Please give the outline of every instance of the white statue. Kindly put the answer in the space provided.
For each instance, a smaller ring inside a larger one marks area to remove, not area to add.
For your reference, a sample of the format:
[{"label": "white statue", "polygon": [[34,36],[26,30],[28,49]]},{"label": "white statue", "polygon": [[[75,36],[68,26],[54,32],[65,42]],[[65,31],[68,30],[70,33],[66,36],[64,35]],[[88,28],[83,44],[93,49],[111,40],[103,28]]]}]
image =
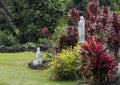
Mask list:
[{"label": "white statue", "polygon": [[81,43],[85,43],[85,21],[83,16],[80,16],[80,21],[78,23],[78,33],[79,37],[78,42]]},{"label": "white statue", "polygon": [[37,65],[42,63],[42,55],[40,51],[40,50],[39,46],[37,49],[36,56],[36,60],[33,61],[33,65]]},{"label": "white statue", "polygon": [[119,76],[120,74],[120,62],[119,62],[117,67],[118,69],[117,73],[118,73]]}]

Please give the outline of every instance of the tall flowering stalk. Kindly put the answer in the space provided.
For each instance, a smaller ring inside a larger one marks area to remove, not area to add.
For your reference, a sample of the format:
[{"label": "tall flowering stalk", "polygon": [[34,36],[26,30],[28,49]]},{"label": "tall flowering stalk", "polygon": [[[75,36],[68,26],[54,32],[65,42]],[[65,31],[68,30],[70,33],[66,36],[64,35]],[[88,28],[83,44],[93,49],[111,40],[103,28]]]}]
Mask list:
[{"label": "tall flowering stalk", "polygon": [[47,39],[49,35],[48,32],[48,28],[47,27],[43,27],[41,31],[42,31],[42,33],[45,38],[46,39]]},{"label": "tall flowering stalk", "polygon": [[43,27],[42,30],[42,35],[43,35],[45,39],[45,45],[46,43],[47,47],[50,47],[49,43],[50,44],[51,44],[50,39],[52,38],[52,34],[49,34],[48,31],[49,30],[48,27]]},{"label": "tall flowering stalk", "polygon": [[53,43],[52,38],[53,35],[49,33],[49,28],[47,27],[43,27],[41,31],[42,31],[43,36],[45,40],[44,41],[45,43],[43,44],[47,47],[46,56],[50,58],[54,56],[56,54],[55,49],[55,47]]}]

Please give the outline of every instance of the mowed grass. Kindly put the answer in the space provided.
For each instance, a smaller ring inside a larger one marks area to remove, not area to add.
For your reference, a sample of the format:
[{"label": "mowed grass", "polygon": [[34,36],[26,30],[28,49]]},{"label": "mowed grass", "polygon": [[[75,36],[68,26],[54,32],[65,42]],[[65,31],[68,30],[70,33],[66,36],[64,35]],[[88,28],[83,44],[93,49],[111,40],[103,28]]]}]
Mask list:
[{"label": "mowed grass", "polygon": [[31,52],[24,52],[20,53],[0,53],[0,85],[73,85],[77,82],[73,81],[60,81],[62,82],[58,81],[60,82],[55,81],[51,81],[49,80],[49,76],[45,71],[41,70],[33,70],[29,68],[28,67],[28,62],[29,62],[35,59],[35,53]]}]

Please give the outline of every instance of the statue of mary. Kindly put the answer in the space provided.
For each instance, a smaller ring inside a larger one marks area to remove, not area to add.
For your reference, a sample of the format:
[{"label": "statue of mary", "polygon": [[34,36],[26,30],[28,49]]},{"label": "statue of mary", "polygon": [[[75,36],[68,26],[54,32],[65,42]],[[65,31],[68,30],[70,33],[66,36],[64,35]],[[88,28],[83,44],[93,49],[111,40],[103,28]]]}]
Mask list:
[{"label": "statue of mary", "polygon": [[81,43],[85,43],[85,21],[83,16],[80,16],[80,21],[78,23],[78,33],[79,37],[78,42]]}]

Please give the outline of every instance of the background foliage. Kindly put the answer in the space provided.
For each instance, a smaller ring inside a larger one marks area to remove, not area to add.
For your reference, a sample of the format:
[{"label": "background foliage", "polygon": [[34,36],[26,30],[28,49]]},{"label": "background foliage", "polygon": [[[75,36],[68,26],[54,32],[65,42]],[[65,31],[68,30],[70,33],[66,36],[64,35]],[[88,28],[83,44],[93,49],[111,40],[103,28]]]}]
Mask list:
[{"label": "background foliage", "polygon": [[[33,42],[38,42],[38,39],[43,36],[41,36],[41,28],[45,27],[45,26],[49,28],[49,32],[52,33],[54,33],[55,29],[58,28],[57,26],[61,27],[60,26],[61,23],[65,25],[67,19],[65,18],[69,9],[72,7],[74,7],[78,9],[84,14],[88,2],[92,0],[33,0],[35,1],[29,0],[1,0],[0,3],[1,4],[2,2],[2,5],[0,7],[0,14],[1,12],[0,19],[0,30],[3,31],[7,35],[13,34],[11,35],[16,36],[20,43]],[[105,5],[109,6],[112,10],[116,10],[119,14],[120,5],[119,7],[120,0],[100,0],[100,6]],[[61,21],[64,20],[66,21]]]},{"label": "background foliage", "polygon": [[[10,0],[8,6],[9,6],[8,9],[10,13],[12,18],[11,17],[11,22],[15,25],[17,30],[18,30],[18,34],[17,37],[21,43],[32,42],[37,42],[39,37],[41,37],[40,32],[41,34],[41,28],[45,27],[43,26],[49,27],[49,32],[52,33],[54,32],[54,30],[59,22],[59,19],[63,18],[63,17],[65,14],[66,6],[65,8],[66,4],[65,6],[66,1],[62,0],[37,0],[31,1],[33,0],[20,0],[18,1],[14,0]],[[2,17],[0,17],[1,25],[2,27],[0,29],[4,31],[8,30],[10,34],[11,33],[14,34],[14,33],[13,29],[12,31],[10,25],[7,23],[6,22],[4,18]]]}]

